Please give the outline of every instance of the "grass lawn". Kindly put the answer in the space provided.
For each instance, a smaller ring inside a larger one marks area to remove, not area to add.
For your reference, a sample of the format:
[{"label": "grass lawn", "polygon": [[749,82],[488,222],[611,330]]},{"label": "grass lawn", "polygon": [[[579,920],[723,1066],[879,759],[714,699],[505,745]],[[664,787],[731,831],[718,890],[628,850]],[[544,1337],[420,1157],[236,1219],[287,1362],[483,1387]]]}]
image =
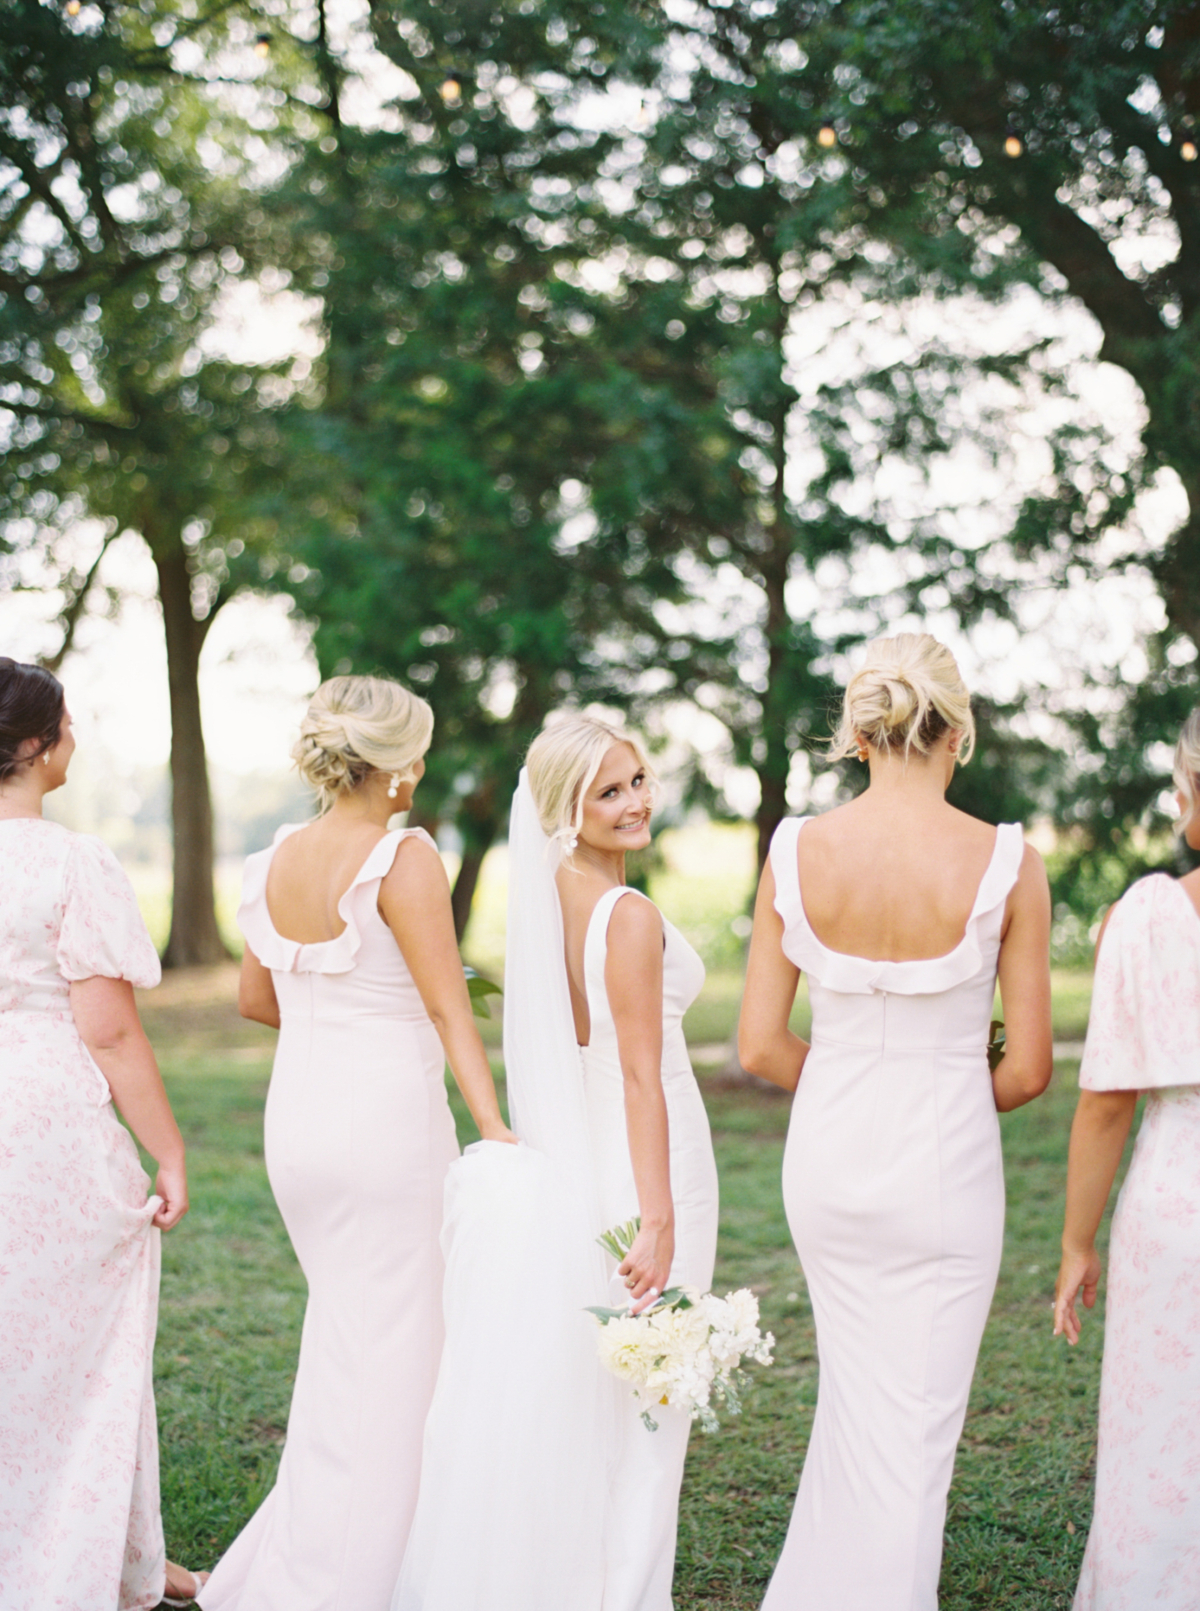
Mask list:
[{"label": "grass lawn", "polygon": [[[144,1021],[155,1042],[190,1151],[193,1210],[181,1227],[166,1238],[157,1370],[165,1524],[172,1557],[198,1567],[211,1564],[270,1487],[283,1438],[304,1303],[304,1285],[270,1195],[262,1160],[262,1109],[274,1036],[235,1016],[231,969],[176,976],[143,1000]],[[1089,1520],[1101,1325],[1090,1316],[1077,1351],[1051,1341],[1049,1320],[1076,1065],[1062,1063],[1046,1098],[1002,1120],[1010,1192],[1006,1252],[951,1493],[941,1599],[943,1611],[1052,1610],[1070,1605]],[[744,1416],[711,1437],[693,1436],[683,1498],[675,1602],[678,1611],[733,1611],[758,1605],[788,1521],[818,1386],[814,1334],[803,1281],[785,1226],[778,1181],[789,1103],[768,1089],[726,1085],[715,1071],[701,1076],[716,1141],[723,1198],[716,1289],[749,1284],[760,1294],[765,1323],[777,1336],[777,1363],[759,1376]],[[740,985],[736,969],[717,967],[687,1026],[695,1042],[711,1046],[729,1039]],[[1056,1038],[1079,1039],[1086,1016],[1087,976],[1066,974],[1056,979]],[[473,1130],[456,1101],[461,1141]]]}]

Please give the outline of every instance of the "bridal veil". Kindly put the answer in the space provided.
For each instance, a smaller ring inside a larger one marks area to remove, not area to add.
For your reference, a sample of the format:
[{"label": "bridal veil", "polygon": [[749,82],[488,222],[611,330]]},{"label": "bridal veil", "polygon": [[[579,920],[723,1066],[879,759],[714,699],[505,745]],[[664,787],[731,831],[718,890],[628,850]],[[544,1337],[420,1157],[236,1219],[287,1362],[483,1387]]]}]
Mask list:
[{"label": "bridal veil", "polygon": [[425,1435],[420,1497],[391,1611],[565,1611],[598,1611],[603,1589],[603,1544],[613,1407],[611,1384],[598,1363],[595,1325],[585,1306],[607,1302],[607,1278],[601,1249],[583,1085],[565,967],[562,918],[555,881],[559,853],[540,828],[526,773],[522,771],[511,812],[504,1012],[504,1051],[511,1119],[521,1146],[482,1141],[467,1148],[448,1174],[442,1241],[445,1257],[445,1347]]}]

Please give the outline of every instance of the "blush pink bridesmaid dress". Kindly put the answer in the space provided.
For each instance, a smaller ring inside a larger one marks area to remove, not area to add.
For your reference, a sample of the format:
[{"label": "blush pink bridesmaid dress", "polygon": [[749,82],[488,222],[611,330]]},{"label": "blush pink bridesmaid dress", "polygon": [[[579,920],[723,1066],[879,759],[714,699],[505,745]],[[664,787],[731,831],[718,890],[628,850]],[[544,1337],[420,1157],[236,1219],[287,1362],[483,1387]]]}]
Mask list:
[{"label": "blush pink bridesmaid dress", "polygon": [[275,1487],[218,1564],[199,1601],[207,1611],[388,1611],[416,1503],[424,1426],[442,1348],[442,1257],[439,1245],[445,1175],[459,1151],[445,1087],[443,1049],[394,938],[377,909],[379,887],[405,837],[422,829],[386,833],[368,857],[337,906],[345,929],[333,940],[303,946],[276,933],[266,905],[266,879],[274,847],[247,858],[239,920],[251,950],[272,972],[282,1023],[265,1112],[265,1155],[271,1186],[310,1289],[286,1439]]},{"label": "blush pink bridesmaid dress", "polygon": [[936,1611],[946,1500],[974,1368],[1000,1265],[1005,1203],[999,1128],[986,1052],[1005,905],[1020,869],[1024,846],[1020,825],[1002,824],[961,940],[948,954],[928,960],[882,962],[831,951],[808,925],[800,888],[797,845],[805,819],[787,819],[777,829],[770,851],[787,957],[808,975],[813,1015],[812,1045],[797,1088],[783,1164],[783,1200],[812,1301],[818,1340],[820,1396],[787,1540],[763,1604],[763,1611]]},{"label": "blush pink bridesmaid dress", "polygon": [[1200,1606],[1200,914],[1174,878],[1156,873],[1136,883],[1114,908],[1100,947],[1080,1083],[1086,1091],[1137,1090],[1149,1093],[1131,1162],[1114,1211],[1110,1243],[1094,1513],[1074,1605],[1077,1611],[1191,1611]]}]

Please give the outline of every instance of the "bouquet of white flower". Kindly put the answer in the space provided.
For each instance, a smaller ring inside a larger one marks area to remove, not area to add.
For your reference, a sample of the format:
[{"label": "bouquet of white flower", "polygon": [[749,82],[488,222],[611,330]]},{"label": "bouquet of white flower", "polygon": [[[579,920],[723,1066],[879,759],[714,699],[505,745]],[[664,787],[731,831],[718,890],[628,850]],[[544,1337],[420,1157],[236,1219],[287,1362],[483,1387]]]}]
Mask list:
[{"label": "bouquet of white flower", "polygon": [[[760,1332],[758,1299],[746,1288],[721,1298],[689,1288],[668,1288],[652,1307],[632,1316],[628,1309],[590,1308],[600,1323],[599,1355],[604,1365],[619,1378],[629,1383],[635,1399],[644,1406],[641,1417],[649,1430],[658,1430],[650,1408],[667,1404],[687,1411],[706,1433],[718,1429],[718,1407],[732,1415],[740,1412],[745,1379],[741,1366],[745,1359],[765,1365],[772,1363],[773,1334]],[[637,1220],[604,1233],[600,1244],[617,1258],[623,1258],[639,1228]]]}]

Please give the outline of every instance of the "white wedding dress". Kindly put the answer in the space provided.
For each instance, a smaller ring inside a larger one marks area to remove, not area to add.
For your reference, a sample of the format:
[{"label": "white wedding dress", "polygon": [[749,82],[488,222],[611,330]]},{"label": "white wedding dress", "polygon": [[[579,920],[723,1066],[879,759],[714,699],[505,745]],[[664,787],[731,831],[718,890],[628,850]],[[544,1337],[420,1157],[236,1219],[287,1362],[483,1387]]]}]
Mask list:
[{"label": "white wedding dress", "polygon": [[[667,1407],[655,1411],[658,1430],[650,1433],[641,1421],[640,1408],[628,1390],[616,1383],[618,1399],[605,1537],[603,1611],[670,1611],[679,1497],[691,1421],[687,1413]],[[718,1183],[707,1114],[692,1070],[682,1027],[683,1015],[699,993],[705,977],[701,959],[679,931],[664,918],[663,1033],[662,1076],[669,1123],[671,1191],[675,1210],[676,1249],[668,1284],[711,1288],[717,1238]],[[620,898],[644,899],[623,885],[603,894],[591,916],[585,942],[584,972],[590,1022],[589,1046],[581,1049],[593,1163],[603,1226],[625,1223],[639,1212],[627,1135],[623,1078],[615,1028],[605,986],[608,926]],[[611,1260],[610,1303],[618,1306],[628,1299]]]},{"label": "white wedding dress", "polygon": [[[602,1230],[637,1213],[625,1128],[620,1068],[603,979],[608,916],[622,889],[597,904],[584,951],[593,1040],[582,1052],[576,1043],[567,979],[554,850],[540,829],[524,773],[512,811],[504,1032],[510,1111],[521,1146],[478,1142],[448,1171],[444,1227],[446,1343],[425,1436],[419,1500],[391,1611],[668,1611],[679,1485],[690,1422],[664,1409],[658,1433],[642,1426],[628,1389],[605,1371],[598,1358],[596,1322],[585,1308],[612,1303],[612,1266],[595,1241]],[[671,1279],[709,1285],[716,1237],[716,1176],[706,1118],[684,1046],[680,1019],[704,980],[702,964],[675,929],[665,923],[663,1078],[671,1129],[671,1164],[678,1252]]]}]

